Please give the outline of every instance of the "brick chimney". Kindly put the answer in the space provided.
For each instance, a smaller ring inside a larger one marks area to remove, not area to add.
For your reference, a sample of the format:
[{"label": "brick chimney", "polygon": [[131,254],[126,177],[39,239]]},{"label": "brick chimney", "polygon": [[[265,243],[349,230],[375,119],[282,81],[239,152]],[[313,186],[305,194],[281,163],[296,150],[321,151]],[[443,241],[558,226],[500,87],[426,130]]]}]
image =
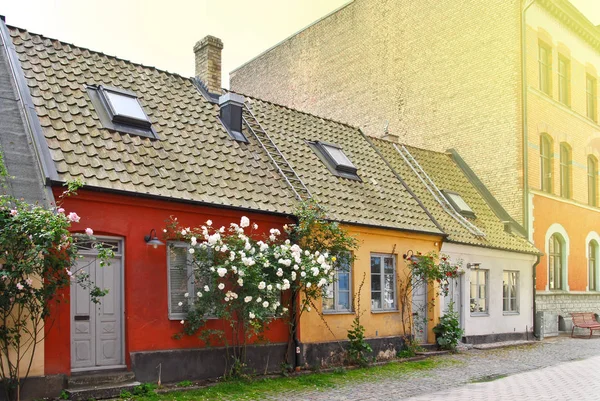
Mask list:
[{"label": "brick chimney", "polygon": [[193,49],[195,54],[195,76],[202,81],[210,93],[221,94],[221,51],[223,48],[223,44],[221,40],[213,36],[208,35],[201,40],[197,42]]}]

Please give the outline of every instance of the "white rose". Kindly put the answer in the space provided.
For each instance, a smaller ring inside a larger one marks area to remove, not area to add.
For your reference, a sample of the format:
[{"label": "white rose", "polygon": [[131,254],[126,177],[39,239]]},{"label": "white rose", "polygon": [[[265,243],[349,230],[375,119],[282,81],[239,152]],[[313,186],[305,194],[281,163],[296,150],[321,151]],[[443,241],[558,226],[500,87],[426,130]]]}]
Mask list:
[{"label": "white rose", "polygon": [[212,224],[212,220],[207,220],[206,224],[207,226],[211,226]]},{"label": "white rose", "polygon": [[190,241],[192,246],[195,246],[197,243],[197,238],[193,236],[192,236]]},{"label": "white rose", "polygon": [[194,254],[195,250],[195,249],[190,247],[188,251],[190,254]]},{"label": "white rose", "polygon": [[220,277],[224,277],[227,272],[227,269],[222,267],[217,269],[217,272]]},{"label": "white rose", "polygon": [[264,300],[263,304],[262,304],[264,308],[267,308],[269,306],[269,302],[265,301]]},{"label": "white rose", "polygon": [[310,288],[312,284],[310,283],[312,282],[307,282],[306,284],[306,288]]},{"label": "white rose", "polygon": [[251,301],[252,300],[252,296],[247,296],[244,298],[244,302],[247,303]]},{"label": "white rose", "polygon": [[306,275],[306,274],[303,270],[301,273],[301,277],[305,277]]},{"label": "white rose", "polygon": [[197,294],[197,297],[201,298],[199,297],[202,297],[202,293],[201,292],[197,292],[196,296]]},{"label": "white rose", "polygon": [[250,225],[250,221],[247,216],[242,216],[240,223],[240,227],[242,227],[244,228],[249,226]]},{"label": "white rose", "polygon": [[293,271],[291,274],[291,276],[292,280],[296,280],[296,276],[297,278],[296,272]]},{"label": "white rose", "polygon": [[240,278],[237,280],[237,282],[239,286],[243,286],[244,281],[242,280],[244,279]]},{"label": "white rose", "polygon": [[204,286],[204,291],[208,292],[209,290],[209,286],[207,285]]},{"label": "white rose", "polygon": [[186,292],[184,295],[185,298],[189,297],[189,293]]},{"label": "white rose", "polygon": [[249,315],[250,319],[254,319],[255,318],[255,314],[253,312],[249,312]]},{"label": "white rose", "polygon": [[180,323],[181,324],[183,325],[185,322],[184,320],[181,320]]},{"label": "white rose", "polygon": [[219,291],[220,290],[223,290],[225,287],[226,286],[222,283],[221,282],[218,286]]},{"label": "white rose", "polygon": [[273,287],[272,286],[270,283],[269,285],[266,286],[268,287],[266,287],[268,291],[271,291]]},{"label": "white rose", "polygon": [[260,303],[262,300],[261,296],[260,298],[259,296],[256,300],[257,303]]},{"label": "white rose", "polygon": [[255,222],[253,225],[253,229],[256,229],[254,230],[258,229],[258,226]]},{"label": "white rose", "polygon": [[179,302],[178,305],[179,306],[183,306],[183,302]]},{"label": "white rose", "polygon": [[263,282],[261,281],[258,285],[258,289],[262,289],[261,290],[265,288],[266,286],[265,282]]}]

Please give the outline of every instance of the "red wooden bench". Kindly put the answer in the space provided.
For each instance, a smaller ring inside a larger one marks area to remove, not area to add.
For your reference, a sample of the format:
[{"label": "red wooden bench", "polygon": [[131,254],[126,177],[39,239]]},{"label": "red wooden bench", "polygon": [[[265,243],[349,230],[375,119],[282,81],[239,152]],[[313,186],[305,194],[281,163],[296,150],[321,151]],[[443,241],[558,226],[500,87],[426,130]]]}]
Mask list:
[{"label": "red wooden bench", "polygon": [[589,338],[591,338],[593,330],[600,330],[600,323],[596,320],[595,313],[591,312],[580,312],[578,313],[571,313],[573,324],[572,333],[571,337],[575,336],[574,335],[574,330],[576,327],[590,330]]}]

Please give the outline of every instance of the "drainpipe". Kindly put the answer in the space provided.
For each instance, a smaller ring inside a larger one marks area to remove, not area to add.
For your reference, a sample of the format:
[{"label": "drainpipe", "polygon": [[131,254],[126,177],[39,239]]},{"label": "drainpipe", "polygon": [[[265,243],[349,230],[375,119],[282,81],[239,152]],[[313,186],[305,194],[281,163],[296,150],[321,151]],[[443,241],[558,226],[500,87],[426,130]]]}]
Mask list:
[{"label": "drainpipe", "polygon": [[533,322],[532,326],[533,330],[533,335],[539,339],[540,338],[536,336],[536,315],[537,311],[536,302],[536,271],[537,267],[540,262],[541,258],[541,254],[537,254],[535,263],[534,263],[532,268],[533,288]]},{"label": "drainpipe", "polygon": [[530,0],[521,11],[521,47],[522,85],[521,89],[522,101],[522,124],[523,140],[522,144],[523,150],[523,221],[528,240],[530,236],[529,223],[530,219],[528,214],[529,212],[529,195],[528,172],[528,137],[527,104],[527,79],[526,56],[526,12],[535,2],[535,0]]}]

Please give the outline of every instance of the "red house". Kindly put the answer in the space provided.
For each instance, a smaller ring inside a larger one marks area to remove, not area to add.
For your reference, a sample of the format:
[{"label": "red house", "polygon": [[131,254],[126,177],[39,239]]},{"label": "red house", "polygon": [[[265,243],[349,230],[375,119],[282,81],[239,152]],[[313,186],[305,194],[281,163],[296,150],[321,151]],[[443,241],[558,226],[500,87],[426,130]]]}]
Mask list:
[{"label": "red house", "polygon": [[[221,376],[225,368],[218,348],[197,348],[203,344],[195,337],[173,338],[181,329],[183,310],[178,303],[188,285],[186,275],[176,274],[181,253],[177,247],[165,246],[162,231],[171,215],[187,226],[198,226],[210,219],[217,225],[228,225],[246,215],[264,231],[292,222],[291,215],[298,196],[282,177],[256,139],[244,137],[240,127],[230,125],[231,117],[242,110],[234,95],[215,98],[207,93],[199,81],[112,57],[7,26],[0,22],[2,41],[1,78],[14,79],[15,109],[5,109],[3,114],[11,111],[35,140],[29,154],[36,155],[38,163],[29,166],[31,182],[39,171],[49,190],[44,194],[46,203],[58,200],[67,181],[80,180],[85,184],[76,197],[67,197],[61,205],[67,212],[76,212],[82,219],[72,227],[81,233],[90,226],[98,240],[113,248],[115,256],[109,267],[97,268],[92,244],[83,244],[81,262],[95,283],[110,290],[99,305],[91,304],[88,293],[75,285],[63,294],[64,302],[57,303],[52,318],[47,321],[42,375],[46,375],[42,386],[30,385],[31,390],[46,389],[45,394],[58,394],[62,388],[64,377],[77,372],[123,369],[134,372],[138,381],[155,382],[160,376],[163,382]],[[267,344],[249,350],[249,364],[277,369],[284,355],[288,337],[288,326],[276,320],[266,332]],[[221,328],[225,323],[215,320],[210,327]]]}]

